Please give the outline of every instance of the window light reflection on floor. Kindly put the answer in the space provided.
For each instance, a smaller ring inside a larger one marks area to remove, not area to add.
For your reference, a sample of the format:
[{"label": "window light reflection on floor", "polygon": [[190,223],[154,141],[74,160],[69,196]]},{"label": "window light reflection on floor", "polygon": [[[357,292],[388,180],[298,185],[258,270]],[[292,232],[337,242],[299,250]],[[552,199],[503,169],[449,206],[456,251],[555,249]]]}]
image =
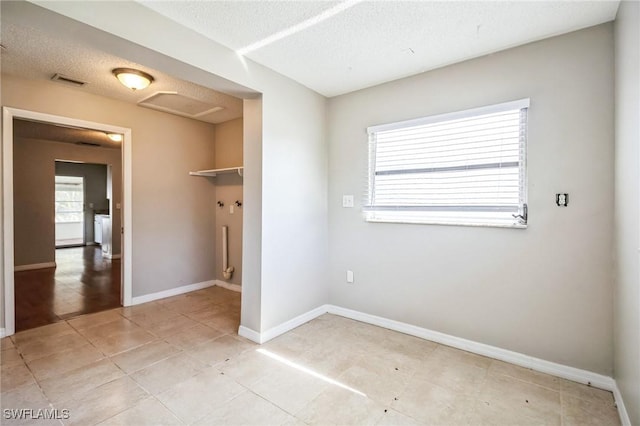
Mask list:
[{"label": "window light reflection on floor", "polygon": [[366,397],[366,394],[335,380],[287,359],[279,355],[262,348],[257,350],[257,352],[283,364],[331,384],[352,392],[364,397]]}]

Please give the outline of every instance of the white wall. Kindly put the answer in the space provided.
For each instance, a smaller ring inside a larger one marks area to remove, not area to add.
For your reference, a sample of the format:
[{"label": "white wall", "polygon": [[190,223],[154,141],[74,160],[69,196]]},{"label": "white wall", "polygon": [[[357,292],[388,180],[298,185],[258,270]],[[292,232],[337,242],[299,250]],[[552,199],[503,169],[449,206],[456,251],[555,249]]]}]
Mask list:
[{"label": "white wall", "polygon": [[66,222],[64,223],[56,223],[55,228],[56,244],[65,244],[65,240],[75,239],[75,240],[83,238],[85,230],[82,222]]},{"label": "white wall", "polygon": [[[93,34],[85,39],[110,53],[182,78],[236,95],[249,97],[263,95],[261,108],[253,108],[254,114],[244,114],[245,136],[261,119],[262,131],[244,142],[244,163],[247,168],[243,181],[245,231],[243,237],[243,291],[251,293],[243,296],[242,325],[257,331],[268,329],[327,302],[326,273],[328,260],[327,211],[327,152],[325,143],[325,98],[281,75],[240,57],[234,52],[134,2],[46,2],[37,2],[44,7],[120,37],[124,40]],[[55,28],[56,35],[84,33],[86,29],[69,22],[58,25],[59,18],[47,16],[38,21],[39,28]],[[134,221],[143,219],[134,205]],[[148,232],[145,228],[134,232]],[[125,41],[133,41],[138,47]],[[137,167],[134,157],[134,172]]]},{"label": "white wall", "polygon": [[615,122],[616,140],[615,171],[615,223],[616,283],[614,297],[614,377],[621,391],[632,425],[640,424],[640,272],[639,264],[640,230],[639,196],[640,192],[640,56],[640,3],[633,1],[623,1],[620,6],[615,24],[615,102],[616,118]]},{"label": "white wall", "polygon": [[262,269],[262,228],[263,224],[261,211],[262,197],[262,99],[246,99],[243,103],[243,154],[244,171],[243,176],[243,238],[242,242],[243,256],[242,260],[243,270],[241,324],[255,331],[261,330],[262,307],[262,287],[261,283]]},{"label": "white wall", "polygon": [[[329,189],[330,269],[330,303],[599,373],[612,374],[612,318],[613,92],[612,26],[607,24],[479,58],[331,99],[328,114],[330,150]],[[476,227],[366,223],[360,208],[367,181],[367,126],[375,125],[503,102],[530,97],[528,142],[529,226],[526,230]],[[556,192],[568,192],[570,203],[566,209],[555,206]],[[356,209],[341,208],[342,194],[356,195]],[[345,284],[345,270],[355,271],[355,284]]]}]

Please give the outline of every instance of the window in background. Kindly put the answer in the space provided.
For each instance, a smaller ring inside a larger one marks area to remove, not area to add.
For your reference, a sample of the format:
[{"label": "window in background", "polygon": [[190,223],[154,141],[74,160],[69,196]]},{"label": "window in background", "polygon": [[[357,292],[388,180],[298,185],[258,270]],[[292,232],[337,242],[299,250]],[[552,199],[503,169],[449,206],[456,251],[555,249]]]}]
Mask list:
[{"label": "window in background", "polygon": [[55,176],[55,233],[56,247],[76,245],[84,245],[84,178],[72,176]]},{"label": "window in background", "polygon": [[388,222],[525,227],[527,223],[526,176],[526,152],[528,99],[367,128],[369,137],[369,185],[364,213],[366,220],[374,222]]}]

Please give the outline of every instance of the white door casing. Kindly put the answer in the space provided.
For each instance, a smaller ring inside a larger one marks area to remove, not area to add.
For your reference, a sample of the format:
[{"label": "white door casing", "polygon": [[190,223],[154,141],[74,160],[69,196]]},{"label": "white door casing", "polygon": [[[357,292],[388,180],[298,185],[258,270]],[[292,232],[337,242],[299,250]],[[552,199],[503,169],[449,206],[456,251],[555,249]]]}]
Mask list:
[{"label": "white door casing", "polygon": [[123,230],[122,247],[122,270],[121,299],[123,306],[130,306],[132,302],[132,172],[131,152],[132,134],[131,129],[112,125],[8,107],[2,107],[2,148],[0,152],[0,161],[2,165],[2,196],[0,200],[0,210],[2,214],[2,244],[0,244],[0,263],[2,267],[3,291],[3,304],[4,332],[2,337],[15,334],[14,254],[13,175],[13,119],[17,118],[68,126],[98,130],[110,133],[119,133],[124,135],[122,144],[123,200],[122,226]]}]

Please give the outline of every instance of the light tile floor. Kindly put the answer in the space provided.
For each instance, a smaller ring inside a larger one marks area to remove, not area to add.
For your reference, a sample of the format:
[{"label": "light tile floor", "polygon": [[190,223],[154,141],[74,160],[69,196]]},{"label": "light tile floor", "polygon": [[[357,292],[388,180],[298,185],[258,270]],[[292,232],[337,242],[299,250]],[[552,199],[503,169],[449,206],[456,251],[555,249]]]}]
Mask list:
[{"label": "light tile floor", "polygon": [[73,425],[301,425],[305,424],[372,425],[619,425],[619,420],[611,393],[402,334],[327,314],[260,346],[237,336],[240,311],[240,294],[214,287],[146,304],[93,314],[18,333],[2,340],[1,387],[2,424],[60,425],[61,420],[7,420],[7,409],[33,409],[31,415],[44,414],[37,409],[57,409],[58,416],[70,415],[62,423]]}]

